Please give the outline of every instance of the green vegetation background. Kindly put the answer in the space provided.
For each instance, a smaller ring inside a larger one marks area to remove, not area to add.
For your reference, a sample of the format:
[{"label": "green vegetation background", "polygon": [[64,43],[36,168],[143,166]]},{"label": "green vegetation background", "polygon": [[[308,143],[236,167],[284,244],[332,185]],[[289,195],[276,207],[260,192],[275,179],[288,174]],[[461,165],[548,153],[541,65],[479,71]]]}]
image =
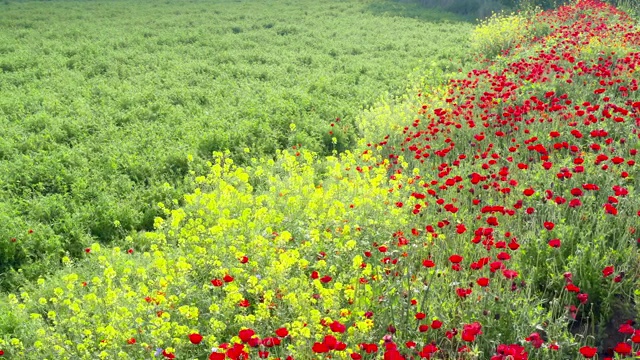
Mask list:
[{"label": "green vegetation background", "polygon": [[[63,255],[79,256],[87,244],[117,242],[133,232],[153,229],[153,219],[163,214],[156,204],[179,205],[177,199],[190,190],[185,176],[191,171],[204,172],[213,151],[229,149],[237,163],[296,145],[325,154],[349,148],[359,135],[355,120],[358,113],[382,97],[390,99],[404,92],[408,83],[407,74],[429,67],[455,72],[465,59],[467,40],[472,25],[453,15],[407,3],[376,1],[171,1],[98,1],[6,2],[0,5],[0,245],[0,290],[12,290],[25,281],[58,268]],[[296,133],[289,131],[291,123],[296,125]],[[189,153],[196,159],[190,164],[187,160]]]}]

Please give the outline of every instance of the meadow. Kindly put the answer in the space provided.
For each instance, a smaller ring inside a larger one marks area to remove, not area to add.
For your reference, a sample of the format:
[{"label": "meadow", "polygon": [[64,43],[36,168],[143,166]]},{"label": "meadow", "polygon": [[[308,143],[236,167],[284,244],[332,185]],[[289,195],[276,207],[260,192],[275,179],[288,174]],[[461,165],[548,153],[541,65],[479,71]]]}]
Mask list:
[{"label": "meadow", "polygon": [[382,98],[392,99],[405,91],[408,75],[433,66],[444,72],[456,71],[468,58],[464,56],[471,25],[452,15],[397,2],[373,1],[59,1],[43,2],[5,1],[0,10],[0,223],[0,289],[15,290],[23,283],[60,267],[62,256],[78,258],[90,243],[117,244],[136,232],[153,230],[154,218],[164,216],[158,202],[174,208],[182,204],[182,194],[193,190],[188,172],[206,173],[214,151],[229,150],[236,163],[245,163],[253,157],[274,156],[277,150],[296,146],[325,155],[353,147],[360,135],[355,123],[356,115]]},{"label": "meadow", "polygon": [[[203,170],[195,153],[188,153],[184,188],[190,188],[177,203],[158,202],[152,230],[137,232],[108,245],[95,241],[76,256],[64,255],[56,272],[28,282],[0,298],[0,356],[13,359],[335,359],[480,359],[503,360],[552,359],[619,359],[640,357],[640,252],[640,204],[637,160],[640,149],[640,34],[636,20],[617,8],[597,0],[577,0],[556,9],[497,14],[460,33],[468,47],[455,47],[466,54],[453,70],[434,60],[404,74],[400,93],[380,97],[353,115],[354,139],[343,150],[331,146],[321,150],[294,142],[268,152],[212,148],[212,160]],[[307,130],[299,123],[290,122],[279,136],[295,138]],[[328,131],[340,127],[344,118],[329,120]]]}]

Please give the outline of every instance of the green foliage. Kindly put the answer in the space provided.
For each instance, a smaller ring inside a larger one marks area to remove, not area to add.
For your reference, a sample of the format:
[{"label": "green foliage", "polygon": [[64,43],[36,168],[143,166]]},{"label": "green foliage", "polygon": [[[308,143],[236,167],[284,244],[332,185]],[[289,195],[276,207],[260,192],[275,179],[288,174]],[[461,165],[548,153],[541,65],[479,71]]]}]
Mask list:
[{"label": "green foliage", "polygon": [[640,20],[640,3],[634,0],[604,0],[607,2],[612,4],[637,20]]},{"label": "green foliage", "polygon": [[530,8],[529,10],[513,13],[502,12],[494,13],[488,18],[481,21],[474,30],[471,37],[472,48],[474,52],[482,55],[488,59],[493,59],[516,46],[523,47],[523,45],[536,39],[543,38],[552,31],[548,24],[532,20],[536,13],[540,12],[540,8]]},{"label": "green foliage", "polygon": [[[271,1],[182,1],[9,2],[0,13],[0,215],[4,220],[0,235],[0,288],[14,287],[21,281],[58,266],[61,254],[79,255],[92,240],[107,243],[136,231],[152,229],[153,218],[162,214],[154,203],[171,204],[190,188],[183,180],[190,171],[203,172],[214,151],[228,150],[238,163],[294,145],[325,154],[352,148],[357,135],[354,116],[381,96],[392,98],[404,90],[405,76],[425,58],[441,66],[459,66],[450,59],[462,59],[469,25],[425,22],[441,15],[425,8],[411,8],[412,17],[401,16],[384,2],[329,1],[320,3],[306,0],[293,2]],[[298,125],[294,134],[288,130],[291,123]],[[339,117],[341,126],[330,126]],[[186,162],[191,153],[195,161]]]},{"label": "green foliage", "polygon": [[506,6],[513,8],[522,9],[527,9],[539,7],[539,8],[546,9],[556,8],[560,6],[569,2],[571,0],[500,0],[500,2]]},{"label": "green foliage", "polygon": [[526,36],[526,30],[528,21],[526,17],[522,15],[513,13],[510,14],[502,12],[500,13],[495,13],[490,17],[479,24],[474,30],[472,36],[472,48],[475,52],[480,53],[490,59],[504,52],[522,41]]},{"label": "green foliage", "polygon": [[[383,14],[388,15],[414,18],[436,23],[445,22],[454,22],[474,20],[465,14],[445,9],[437,4],[433,4],[424,1],[406,0],[386,0],[382,1],[371,1],[366,8],[374,14]],[[425,12],[425,6],[430,8]]]},{"label": "green foliage", "polygon": [[423,3],[433,6],[439,7],[447,11],[472,17],[473,19],[484,18],[490,15],[494,12],[500,11],[504,9],[504,5],[497,0],[423,0]]}]

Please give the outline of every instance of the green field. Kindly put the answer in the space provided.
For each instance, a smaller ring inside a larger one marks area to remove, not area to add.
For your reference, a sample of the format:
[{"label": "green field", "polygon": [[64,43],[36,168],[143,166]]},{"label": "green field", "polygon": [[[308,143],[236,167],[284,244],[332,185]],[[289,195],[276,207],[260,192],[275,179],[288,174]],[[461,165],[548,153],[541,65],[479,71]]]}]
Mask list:
[{"label": "green field", "polygon": [[191,187],[184,180],[189,171],[205,172],[213,151],[229,150],[238,164],[294,145],[323,154],[349,149],[360,135],[356,122],[359,112],[381,98],[391,99],[404,92],[409,83],[407,76],[429,67],[454,72],[464,63],[470,25],[447,13],[440,13],[407,3],[373,1],[59,1],[37,2],[5,1],[0,7],[0,223],[0,288],[14,288],[26,278],[32,279],[58,266],[63,255],[79,256],[92,241],[117,242],[133,232],[153,229],[153,218],[164,215],[156,205],[159,201],[173,207]]}]

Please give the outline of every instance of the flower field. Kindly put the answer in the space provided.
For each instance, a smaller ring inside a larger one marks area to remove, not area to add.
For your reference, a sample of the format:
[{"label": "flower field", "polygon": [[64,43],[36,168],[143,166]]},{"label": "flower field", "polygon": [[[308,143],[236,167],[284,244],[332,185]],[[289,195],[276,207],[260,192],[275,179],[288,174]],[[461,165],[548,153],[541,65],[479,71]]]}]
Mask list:
[{"label": "flower field", "polygon": [[[580,0],[554,10],[514,15],[498,15],[479,25],[471,37],[475,49],[487,57],[479,57],[474,69],[454,75],[447,84],[433,85],[434,69],[397,101],[382,101],[359,115],[357,122],[363,137],[353,149],[323,156],[297,143],[269,158],[255,157],[236,165],[229,152],[216,152],[206,175],[190,174],[193,189],[180,208],[158,203],[165,216],[155,218],[154,230],[131,236],[119,247],[91,245],[79,259],[63,257],[64,270],[25,286],[0,301],[0,354],[10,359],[478,359],[507,360],[536,359],[630,358],[640,356],[640,324],[636,324],[640,308],[640,202],[637,158],[640,147],[640,98],[638,91],[640,59],[640,34],[636,21],[618,9],[597,0]],[[285,132],[294,139],[300,129],[293,122]],[[338,118],[329,127],[341,126]]]},{"label": "flower field", "polygon": [[[213,151],[229,150],[238,164],[247,162],[252,157],[273,156],[277,150],[298,144],[323,155],[353,147],[359,136],[355,120],[361,109],[370,107],[380,98],[392,99],[404,93],[408,74],[432,67],[444,73],[456,71],[469,57],[465,56],[472,25],[446,13],[389,0],[209,1],[156,0],[36,1],[0,1],[0,223],[0,291],[11,291],[60,267],[61,257],[79,258],[84,248],[94,242],[117,246],[122,239],[135,232],[153,230],[154,217],[163,216],[157,202],[178,208],[183,194],[195,190],[187,179],[190,171],[205,173]],[[337,116],[342,119],[336,127],[330,126]],[[295,133],[288,132],[291,123],[298,127]]]}]

